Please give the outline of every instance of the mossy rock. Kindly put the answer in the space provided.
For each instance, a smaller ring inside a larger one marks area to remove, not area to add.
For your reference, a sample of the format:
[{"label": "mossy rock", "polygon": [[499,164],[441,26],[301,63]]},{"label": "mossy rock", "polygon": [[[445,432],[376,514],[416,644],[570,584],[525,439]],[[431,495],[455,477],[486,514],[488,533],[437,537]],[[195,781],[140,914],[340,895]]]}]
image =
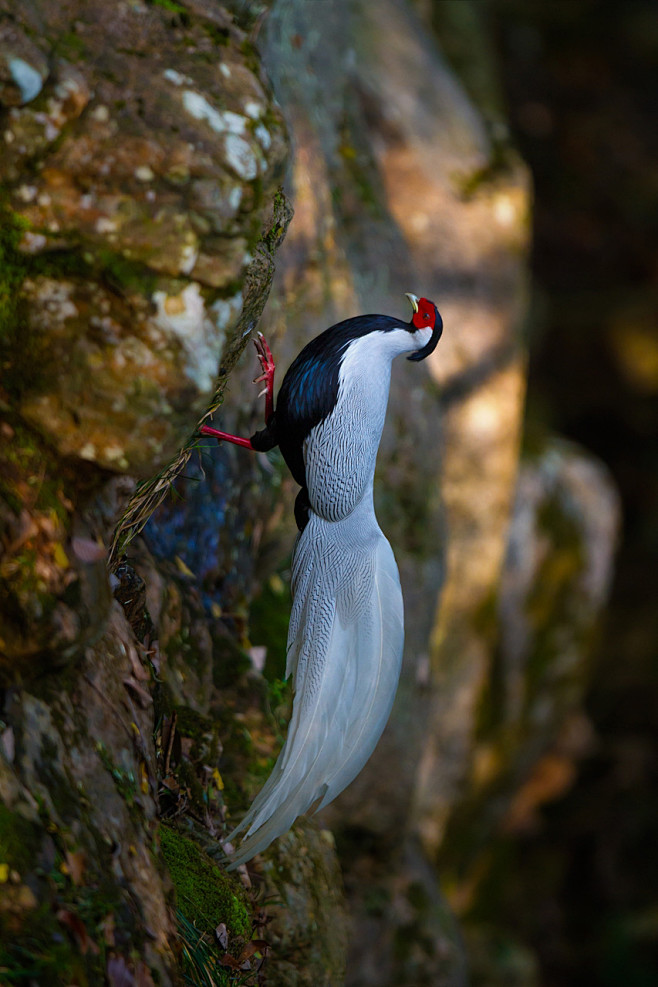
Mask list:
[{"label": "mossy rock", "polygon": [[[117,939],[126,944],[134,932],[134,917],[105,871],[88,866],[83,883],[75,884],[66,869],[65,848],[61,832],[46,832],[44,820],[38,821],[24,801],[21,808],[12,808],[0,803],[0,983],[4,986],[31,983],[65,987],[70,984],[89,985],[103,982],[107,956],[106,942],[99,932],[102,921],[110,914],[116,924]],[[88,949],[81,949],[81,941],[89,944]],[[7,782],[8,771],[0,781]]]},{"label": "mossy rock", "polygon": [[251,603],[249,619],[249,635],[254,644],[267,647],[267,655],[264,673],[269,682],[282,679],[285,675],[289,618],[292,600],[289,581],[282,579],[278,573],[271,577]]},{"label": "mossy rock", "polygon": [[[22,876],[31,869],[41,844],[42,834],[41,828],[38,824],[18,813],[12,811],[0,802],[0,868],[5,868],[17,871]],[[6,879],[4,871],[0,869],[0,875]]]},{"label": "mossy rock", "polygon": [[170,826],[162,826],[160,833],[161,850],[167,865],[175,888],[178,908],[187,919],[195,924],[198,930],[213,935],[218,924],[225,923],[230,939],[237,937],[251,938],[251,923],[245,896],[238,882],[223,872],[199,847],[193,840]]},{"label": "mossy rock", "polygon": [[18,253],[17,246],[22,232],[25,227],[21,220],[0,203],[0,343],[13,333],[16,319],[16,304],[17,294],[26,272],[27,262],[26,258]]},{"label": "mossy rock", "polygon": [[339,864],[332,835],[311,818],[300,817],[291,829],[274,842],[263,855],[262,872],[265,885],[265,899],[277,903],[272,909],[272,922],[268,925],[267,937],[277,961],[267,971],[267,987],[332,987],[344,983],[347,953],[348,923]]}]

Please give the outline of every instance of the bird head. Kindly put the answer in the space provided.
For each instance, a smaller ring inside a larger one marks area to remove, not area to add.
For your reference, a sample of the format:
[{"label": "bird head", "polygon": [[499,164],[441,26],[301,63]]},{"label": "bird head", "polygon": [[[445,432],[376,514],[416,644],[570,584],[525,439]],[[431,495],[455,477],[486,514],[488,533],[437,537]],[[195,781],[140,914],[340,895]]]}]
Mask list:
[{"label": "bird head", "polygon": [[443,331],[443,322],[436,306],[433,302],[425,298],[419,298],[413,294],[405,293],[413,308],[413,315],[408,329],[414,336],[418,349],[407,358],[413,361],[421,361],[433,352]]}]

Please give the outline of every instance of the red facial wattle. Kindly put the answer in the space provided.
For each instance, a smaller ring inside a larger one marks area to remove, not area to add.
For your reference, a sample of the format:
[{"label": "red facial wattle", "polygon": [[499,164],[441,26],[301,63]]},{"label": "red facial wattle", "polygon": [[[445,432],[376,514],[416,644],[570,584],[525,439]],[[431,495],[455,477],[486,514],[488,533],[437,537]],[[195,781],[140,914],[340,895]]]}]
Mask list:
[{"label": "red facial wattle", "polygon": [[406,358],[417,363],[424,359],[433,352],[441,336],[443,328],[443,321],[434,303],[425,298],[418,299],[414,296],[408,296],[414,309],[411,325],[414,327],[414,331],[422,329],[431,329],[431,335],[424,347]]},{"label": "red facial wattle", "polygon": [[435,322],[435,307],[433,303],[424,298],[418,299],[418,310],[413,314],[412,323],[417,329],[428,328],[433,329]]}]

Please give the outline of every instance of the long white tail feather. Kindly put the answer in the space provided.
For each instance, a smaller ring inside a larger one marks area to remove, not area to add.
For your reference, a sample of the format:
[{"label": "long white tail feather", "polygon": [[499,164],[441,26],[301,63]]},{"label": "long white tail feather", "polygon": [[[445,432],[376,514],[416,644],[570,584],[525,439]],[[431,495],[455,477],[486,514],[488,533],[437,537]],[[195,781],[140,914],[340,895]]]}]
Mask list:
[{"label": "long white tail feather", "polygon": [[247,835],[229,863],[231,870],[252,857],[289,828],[300,813],[326,806],[355,778],[373,752],[390,714],[399,676],[403,642],[403,612],[399,576],[392,551],[366,502],[341,521],[326,521],[311,512],[308,523],[298,539],[293,556],[292,579],[293,603],[289,628],[287,674],[293,675],[294,703],[287,739],[271,774],[242,821],[228,839],[245,830]]},{"label": "long white tail feather", "polygon": [[[327,791],[318,809],[327,805],[356,777],[373,751],[389,718],[398,683],[403,644],[403,625],[401,617],[401,595],[396,563],[388,543],[383,538],[377,552],[380,558],[375,577],[379,621],[378,636],[382,646],[376,681],[370,692],[371,700],[368,708],[361,710],[359,718],[353,721],[352,728],[345,744],[343,762],[328,779]],[[399,659],[397,663],[386,660],[384,641],[388,643],[388,648],[397,648]],[[390,606],[391,596],[400,595],[400,613]]]}]

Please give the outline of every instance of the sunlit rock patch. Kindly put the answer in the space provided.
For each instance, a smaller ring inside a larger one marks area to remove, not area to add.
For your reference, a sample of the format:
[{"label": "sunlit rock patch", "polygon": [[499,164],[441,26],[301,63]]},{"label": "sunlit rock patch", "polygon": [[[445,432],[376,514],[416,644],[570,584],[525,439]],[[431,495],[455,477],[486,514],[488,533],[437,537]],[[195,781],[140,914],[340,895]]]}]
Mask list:
[{"label": "sunlit rock patch", "polygon": [[212,395],[224,342],[241,313],[242,288],[280,172],[285,150],[284,129],[246,37],[218,7],[188,21],[169,17],[165,6],[139,9],[122,4],[111,18],[92,0],[79,4],[73,27],[65,10],[45,4],[40,14],[48,27],[38,43],[29,40],[29,19],[6,38],[0,93],[7,106],[1,122],[0,181],[4,182],[4,218],[16,232],[12,261],[20,270],[21,289],[15,308],[27,330],[15,345],[31,346],[58,370],[46,380],[22,379],[22,413],[67,456],[77,456],[114,470],[149,473],[180,445]]}]

